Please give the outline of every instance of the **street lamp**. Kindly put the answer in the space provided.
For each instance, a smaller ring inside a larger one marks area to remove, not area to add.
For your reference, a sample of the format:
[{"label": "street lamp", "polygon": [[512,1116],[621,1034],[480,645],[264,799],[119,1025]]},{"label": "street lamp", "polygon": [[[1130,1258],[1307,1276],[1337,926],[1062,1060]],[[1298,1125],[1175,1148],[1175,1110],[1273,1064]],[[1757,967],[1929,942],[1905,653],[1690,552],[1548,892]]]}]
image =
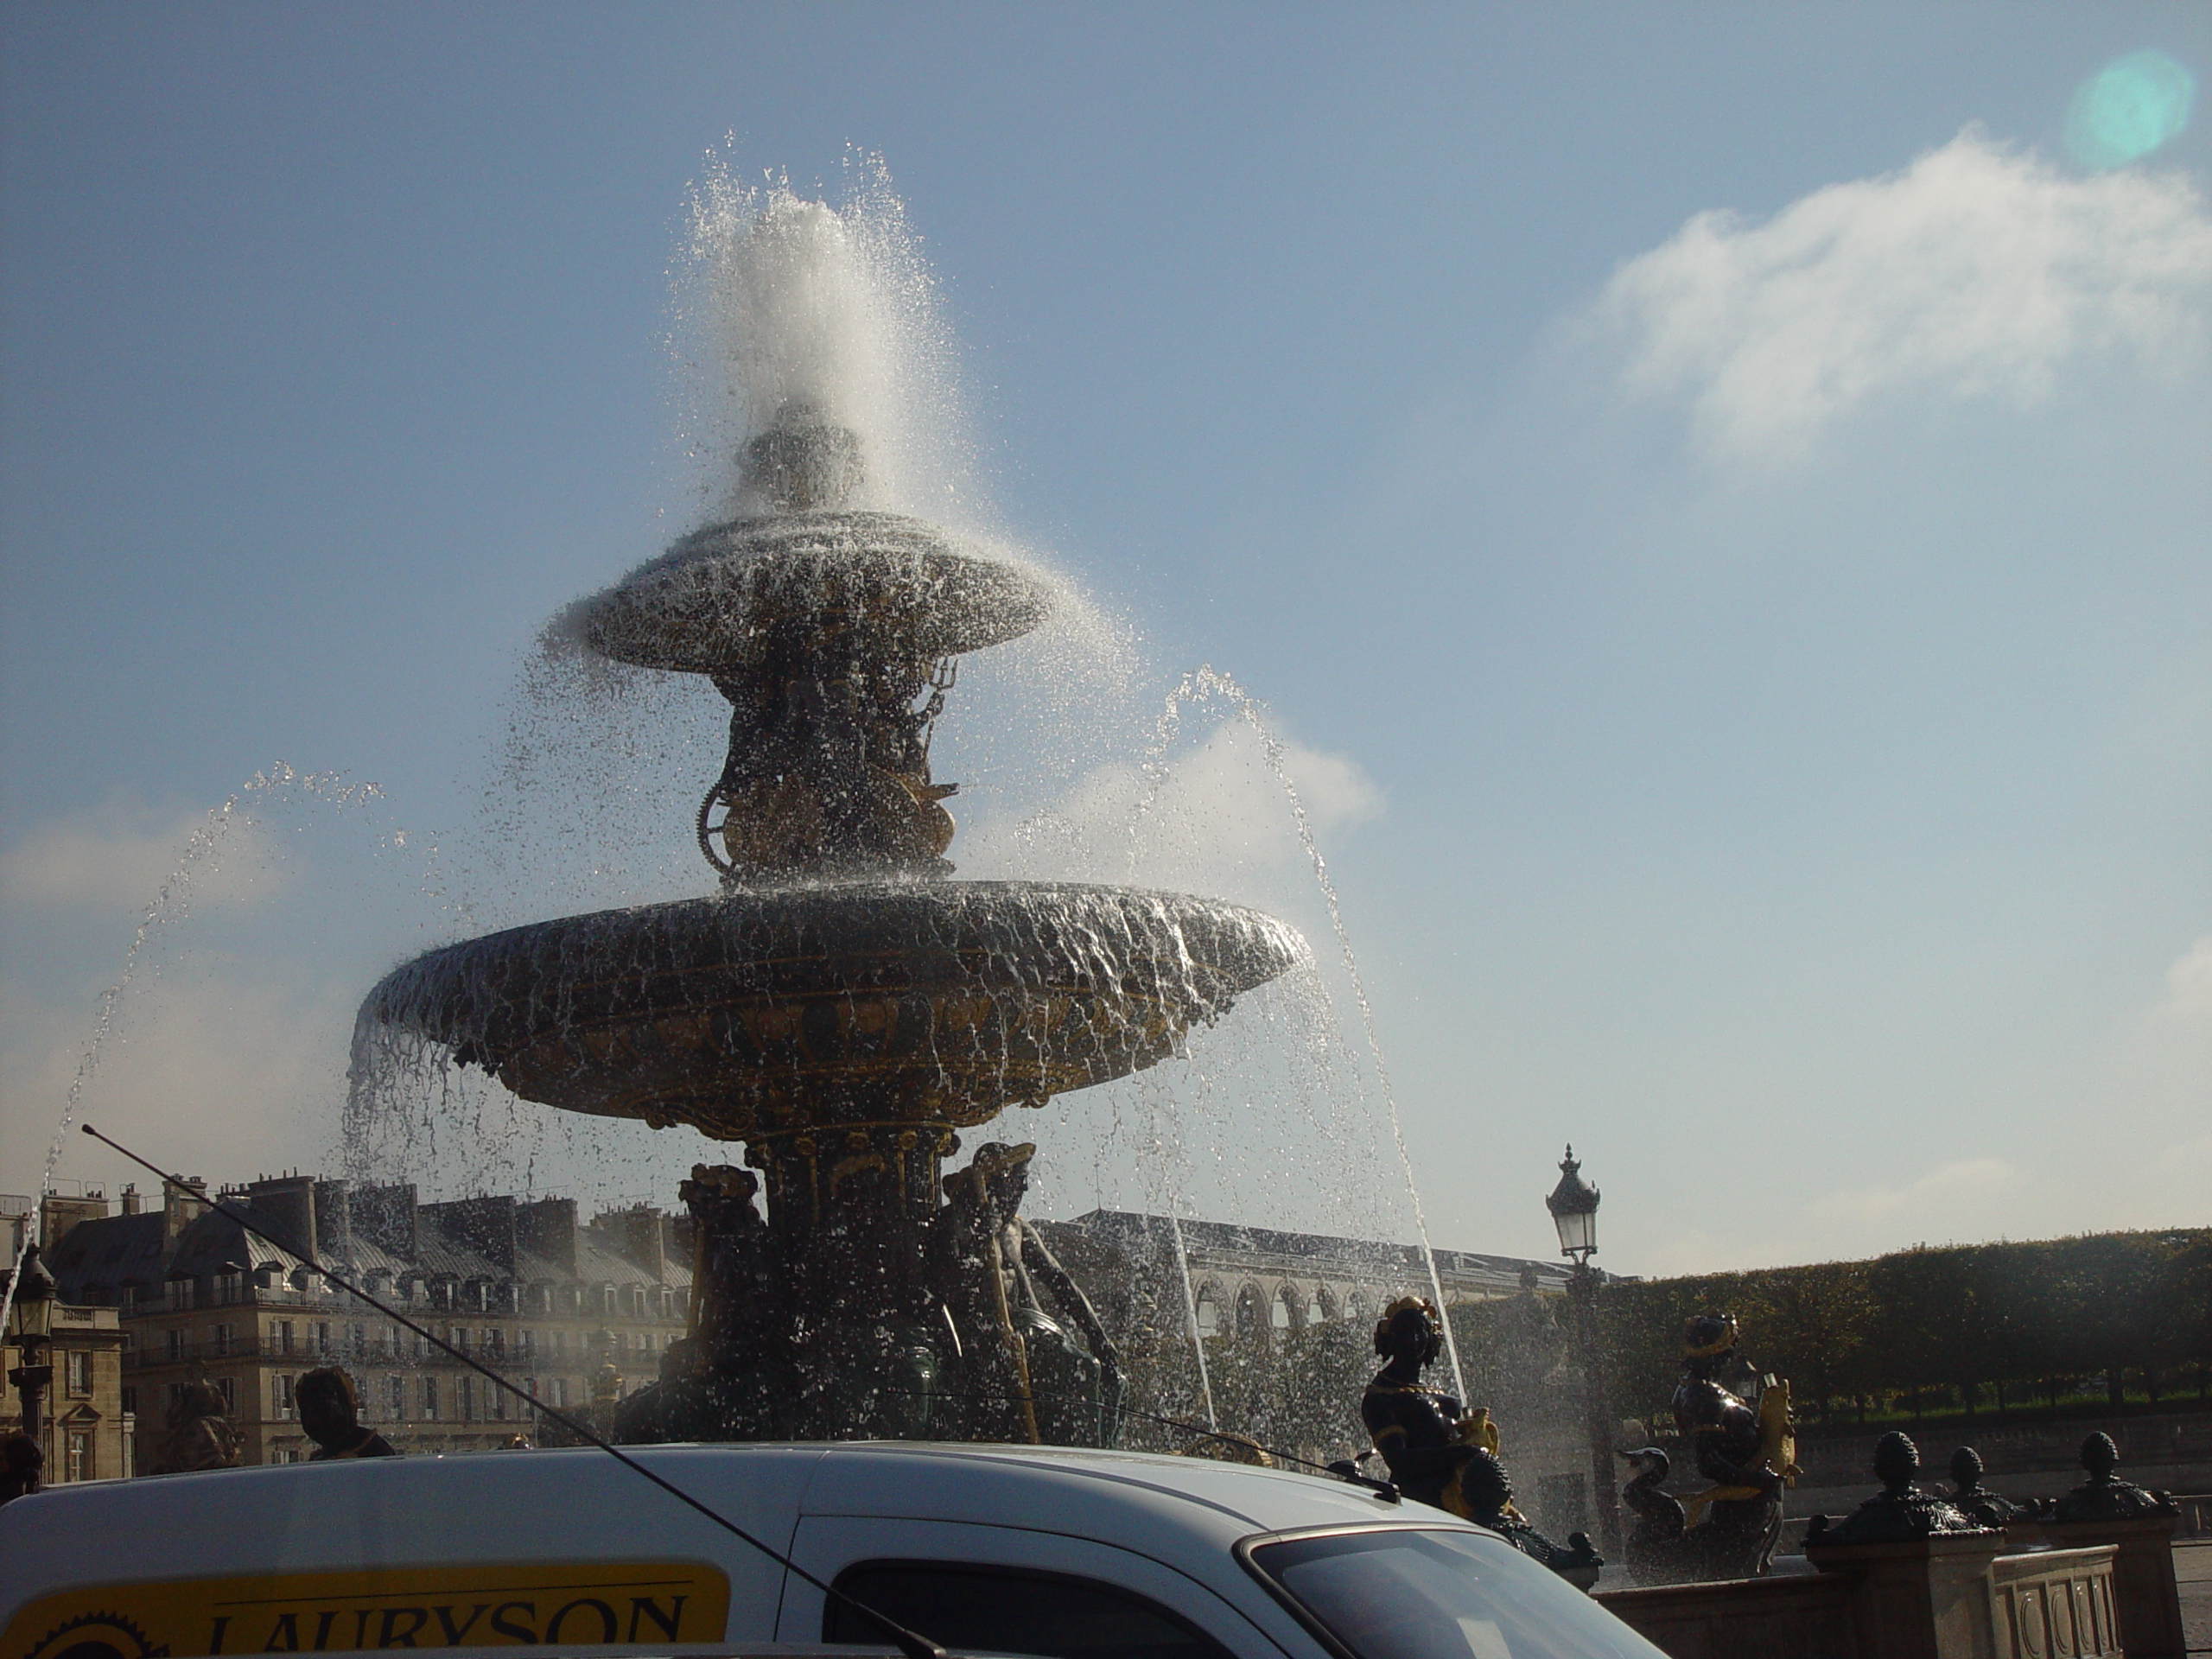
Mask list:
[{"label": "street lamp", "polygon": [[39,1361],[39,1351],[48,1344],[57,1285],[41,1261],[38,1245],[32,1243],[24,1248],[14,1272],[12,1334],[22,1352],[22,1363],[8,1373],[8,1382],[17,1389],[22,1408],[22,1433],[35,1444],[41,1439],[40,1397],[52,1382],[53,1365]]},{"label": "street lamp", "polygon": [[1599,1191],[1581,1179],[1580,1162],[1574,1159],[1570,1143],[1560,1165],[1561,1179],[1546,1202],[1554,1223],[1562,1254],[1573,1259],[1580,1268],[1586,1268],[1588,1257],[1596,1252],[1596,1217],[1600,1200]]},{"label": "street lamp", "polygon": [[1568,1281],[1568,1294],[1576,1326],[1585,1382],[1587,1435],[1591,1459],[1592,1498],[1603,1551],[1618,1560],[1622,1545],[1612,1462],[1614,1433],[1605,1395],[1597,1311],[1600,1275],[1589,1264],[1597,1249],[1596,1218],[1600,1199],[1599,1190],[1583,1180],[1570,1144],[1560,1166],[1560,1179],[1545,1202],[1555,1225],[1561,1252],[1575,1263]]}]

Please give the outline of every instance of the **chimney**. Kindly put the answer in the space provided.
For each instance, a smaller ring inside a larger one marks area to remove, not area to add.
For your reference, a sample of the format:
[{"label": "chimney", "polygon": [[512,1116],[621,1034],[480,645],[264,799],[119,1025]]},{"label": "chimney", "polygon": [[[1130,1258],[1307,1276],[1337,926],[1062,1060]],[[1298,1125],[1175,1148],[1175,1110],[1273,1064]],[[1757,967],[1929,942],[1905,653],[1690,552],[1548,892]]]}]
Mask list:
[{"label": "chimney", "polygon": [[311,1260],[319,1255],[315,1198],[315,1178],[296,1175],[256,1180],[246,1188],[246,1200],[257,1216],[279,1236],[294,1254]]},{"label": "chimney", "polygon": [[417,1252],[417,1191],[413,1184],[363,1185],[353,1188],[348,1195],[348,1215],[356,1236],[404,1261],[412,1262]]},{"label": "chimney", "polygon": [[313,1197],[319,1248],[339,1262],[350,1264],[353,1255],[350,1184],[346,1181],[316,1179]]},{"label": "chimney", "polygon": [[204,1177],[188,1176],[183,1185],[164,1179],[162,1190],[163,1207],[163,1233],[162,1255],[164,1263],[172,1258],[181,1236],[208,1209]]},{"label": "chimney", "polygon": [[143,1211],[143,1198],[133,1183],[125,1185],[121,1192],[121,1214],[127,1216],[136,1216]]},{"label": "chimney", "polygon": [[654,1280],[664,1282],[667,1277],[663,1216],[650,1205],[640,1205],[625,1210],[603,1213],[594,1219],[594,1227],[608,1236],[617,1249]]},{"label": "chimney", "polygon": [[550,1198],[518,1206],[517,1217],[517,1238],[524,1249],[549,1260],[573,1275],[577,1271],[577,1211],[575,1199]]},{"label": "chimney", "polygon": [[50,1256],[70,1230],[82,1221],[105,1217],[108,1211],[106,1201],[97,1192],[80,1197],[73,1197],[48,1193],[41,1201],[41,1243],[43,1252]]},{"label": "chimney", "polygon": [[442,1233],[486,1257],[510,1276],[513,1274],[518,1232],[516,1201],[510,1196],[486,1196],[420,1206],[422,1214],[432,1219]]}]

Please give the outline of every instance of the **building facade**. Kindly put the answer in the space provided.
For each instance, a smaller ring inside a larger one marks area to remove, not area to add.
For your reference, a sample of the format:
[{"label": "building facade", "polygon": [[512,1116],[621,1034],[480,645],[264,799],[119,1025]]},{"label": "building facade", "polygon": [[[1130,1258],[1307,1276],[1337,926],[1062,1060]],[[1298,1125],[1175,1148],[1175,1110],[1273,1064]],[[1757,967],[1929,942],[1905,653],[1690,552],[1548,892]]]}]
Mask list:
[{"label": "building facade", "polygon": [[[223,1395],[245,1462],[290,1462],[313,1452],[297,1425],[293,1389],[305,1370],[336,1364],[354,1378],[365,1421],[410,1454],[482,1452],[544,1433],[530,1399],[573,1412],[649,1382],[690,1317],[690,1222],[640,1206],[581,1221],[574,1200],[490,1197],[423,1204],[414,1190],[289,1176],[258,1180],[219,1195],[284,1243],[270,1243],[207,1204],[201,1183],[169,1186],[155,1205],[126,1189],[115,1214],[98,1194],[48,1200],[46,1256],[88,1352],[105,1352],[65,1402],[88,1440],[77,1465],[89,1479],[162,1470],[171,1410],[188,1383],[203,1380]],[[1122,1353],[1132,1389],[1123,1442],[1173,1451],[1191,1445],[1190,1426],[1205,1421],[1318,1463],[1367,1451],[1358,1412],[1376,1319],[1399,1295],[1442,1296],[1448,1313],[1486,1303],[1516,1316],[1486,1322],[1496,1351],[1465,1355],[1471,1404],[1490,1407],[1526,1508],[1556,1532],[1587,1525],[1589,1452],[1578,1375],[1557,1335],[1568,1271],[1563,1263],[1438,1249],[1428,1264],[1412,1246],[1105,1211],[1036,1229],[1085,1290]],[[324,1279],[310,1263],[318,1260],[512,1382],[529,1399],[518,1399]]]},{"label": "building facade", "polygon": [[[128,1410],[122,1376],[123,1334],[114,1309],[74,1305],[62,1299],[53,1306],[49,1338],[36,1357],[52,1367],[52,1382],[40,1397],[40,1440],[45,1457],[43,1479],[50,1484],[130,1477],[135,1471],[134,1422]],[[9,1387],[0,1397],[0,1438],[22,1428],[22,1402],[16,1389]],[[23,1351],[11,1339],[0,1343],[0,1379],[25,1364]]]},{"label": "building facade", "polygon": [[292,1389],[304,1371],[337,1365],[354,1379],[365,1421],[404,1452],[442,1453],[493,1449],[539,1433],[536,1409],[321,1277],[308,1263],[320,1262],[515,1383],[527,1396],[560,1408],[584,1407],[597,1382],[626,1393],[657,1376],[661,1353],[686,1330],[691,1292],[687,1228],[676,1218],[646,1208],[609,1212],[582,1224],[574,1200],[490,1197],[424,1205],[411,1186],[356,1186],[305,1175],[258,1180],[216,1195],[290,1246],[270,1244],[207,1203],[203,1184],[168,1188],[156,1208],[126,1188],[117,1215],[100,1199],[79,1200],[77,1214],[48,1217],[47,1258],[66,1303],[105,1316],[119,1341],[118,1408],[136,1416],[136,1469],[158,1472],[170,1416],[189,1382],[204,1379],[226,1402],[243,1463],[302,1460],[315,1450],[298,1427]]}]

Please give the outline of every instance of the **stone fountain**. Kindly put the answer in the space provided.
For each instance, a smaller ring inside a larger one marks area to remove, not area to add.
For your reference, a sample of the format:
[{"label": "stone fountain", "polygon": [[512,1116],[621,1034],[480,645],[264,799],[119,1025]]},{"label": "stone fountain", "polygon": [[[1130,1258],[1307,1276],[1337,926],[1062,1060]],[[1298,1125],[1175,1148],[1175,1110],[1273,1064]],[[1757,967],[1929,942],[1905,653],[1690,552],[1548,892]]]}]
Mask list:
[{"label": "stone fountain", "polygon": [[700,530],[575,610],[585,647],[623,664],[707,676],[732,706],[728,758],[696,815],[698,846],[721,877],[713,896],[543,921],[435,950],[390,974],[364,1003],[363,1023],[439,1045],[526,1099],[572,1111],[689,1126],[745,1147],[742,1166],[698,1166],[684,1186],[697,1252],[691,1333],[617,1420],[627,1440],[910,1437],[1109,1443],[1116,1432],[1113,1356],[1078,1327],[1090,1312],[1056,1268],[1025,1257],[1017,1207],[1029,1147],[988,1144],[950,1179],[942,1170],[965,1131],[1063,1092],[1121,1077],[1175,1053],[1185,1032],[1304,957],[1298,933],[1268,915],[1193,897],[1103,886],[951,880],[950,785],[932,777],[930,740],[962,655],[1014,639],[1046,620],[1052,591],[1032,575],[904,514],[849,509],[867,464],[857,435],[793,398],[745,446],[741,463],[757,514]]}]

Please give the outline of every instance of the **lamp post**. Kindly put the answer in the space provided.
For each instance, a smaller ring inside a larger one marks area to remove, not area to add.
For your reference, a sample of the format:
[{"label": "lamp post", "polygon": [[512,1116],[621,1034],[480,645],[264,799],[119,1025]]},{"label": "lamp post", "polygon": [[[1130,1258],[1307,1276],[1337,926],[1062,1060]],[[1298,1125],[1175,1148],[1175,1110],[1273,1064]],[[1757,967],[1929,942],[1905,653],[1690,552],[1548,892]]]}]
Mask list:
[{"label": "lamp post", "polygon": [[40,1398],[52,1382],[52,1363],[41,1361],[39,1355],[48,1344],[57,1283],[41,1261],[37,1244],[27,1244],[15,1268],[12,1333],[23,1363],[9,1371],[7,1381],[17,1389],[21,1404],[22,1433],[35,1443],[41,1441]]},{"label": "lamp post", "polygon": [[1610,1557],[1618,1559],[1622,1543],[1612,1460],[1614,1433],[1605,1390],[1596,1306],[1601,1276],[1590,1265],[1589,1258],[1596,1253],[1596,1217],[1600,1198],[1599,1190],[1583,1181],[1570,1144],[1560,1165],[1560,1180],[1545,1202],[1555,1224],[1561,1252],[1575,1263],[1567,1282],[1585,1378],[1586,1428],[1591,1459],[1592,1502],[1601,1549]]}]

